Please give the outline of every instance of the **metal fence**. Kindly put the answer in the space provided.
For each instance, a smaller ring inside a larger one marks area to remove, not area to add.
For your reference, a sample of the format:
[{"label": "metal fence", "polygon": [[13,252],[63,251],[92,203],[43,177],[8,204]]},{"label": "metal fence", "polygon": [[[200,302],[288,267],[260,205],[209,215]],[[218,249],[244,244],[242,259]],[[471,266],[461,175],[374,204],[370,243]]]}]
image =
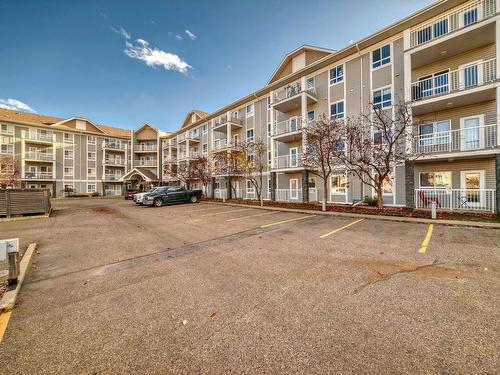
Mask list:
[{"label": "metal fence", "polygon": [[0,217],[10,217],[16,215],[39,214],[49,214],[51,206],[50,201],[50,193],[48,189],[0,189]]}]

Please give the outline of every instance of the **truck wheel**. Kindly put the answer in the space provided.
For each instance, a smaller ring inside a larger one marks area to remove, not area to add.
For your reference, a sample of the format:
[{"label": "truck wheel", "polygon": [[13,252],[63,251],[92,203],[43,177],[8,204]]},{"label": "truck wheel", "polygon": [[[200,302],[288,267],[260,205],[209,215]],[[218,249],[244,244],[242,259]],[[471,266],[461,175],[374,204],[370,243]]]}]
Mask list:
[{"label": "truck wheel", "polygon": [[197,197],[193,195],[192,197],[191,195],[190,202],[193,203],[197,203],[198,199]]},{"label": "truck wheel", "polygon": [[153,205],[156,207],[161,207],[162,205],[162,200],[158,198],[153,201]]}]

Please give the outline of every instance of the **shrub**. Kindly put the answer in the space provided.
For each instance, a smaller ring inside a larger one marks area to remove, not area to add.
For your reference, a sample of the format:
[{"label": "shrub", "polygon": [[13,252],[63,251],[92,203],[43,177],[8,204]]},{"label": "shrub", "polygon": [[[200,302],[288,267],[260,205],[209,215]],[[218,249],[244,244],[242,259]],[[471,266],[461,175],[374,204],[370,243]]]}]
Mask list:
[{"label": "shrub", "polygon": [[365,203],[370,206],[376,206],[377,204],[377,199],[376,197],[366,196],[364,198],[364,203]]}]

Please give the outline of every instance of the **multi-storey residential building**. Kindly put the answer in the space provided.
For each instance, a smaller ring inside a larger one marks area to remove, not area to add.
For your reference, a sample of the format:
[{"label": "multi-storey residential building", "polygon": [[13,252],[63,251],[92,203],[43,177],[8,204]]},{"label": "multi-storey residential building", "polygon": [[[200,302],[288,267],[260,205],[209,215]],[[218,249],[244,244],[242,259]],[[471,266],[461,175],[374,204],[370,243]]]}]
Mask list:
[{"label": "multi-storey residential building", "polygon": [[18,166],[21,188],[46,188],[51,190],[53,196],[60,196],[70,190],[88,193],[98,192],[107,195],[119,195],[122,191],[122,184],[119,180],[129,168],[130,131],[96,124],[82,116],[65,119],[3,109],[0,109],[0,154],[10,156]]},{"label": "multi-storey residential building", "polygon": [[[73,137],[81,137],[86,132],[123,142],[117,147],[103,147],[102,141],[97,145],[107,168],[99,168],[101,162],[97,159],[96,174],[109,188],[117,180],[126,184],[143,187],[179,183],[171,173],[198,156],[213,158],[218,152],[238,152],[238,144],[248,140],[263,140],[268,146],[268,166],[263,193],[265,199],[296,202],[318,201],[323,197],[323,183],[303,161],[308,148],[304,130],[321,115],[337,119],[365,114],[375,106],[394,113],[395,104],[402,102],[412,107],[413,123],[406,141],[407,161],[393,165],[393,171],[384,186],[383,200],[386,205],[426,207],[434,200],[441,208],[471,210],[498,211],[500,198],[499,77],[496,59],[499,54],[500,19],[496,0],[449,0],[438,2],[340,50],[333,50],[305,45],[286,55],[264,87],[211,113],[195,110],[188,113],[178,132],[165,133],[146,123],[131,134],[112,134],[111,128],[97,126],[84,119],[38,121],[37,132],[27,132],[23,139],[19,129],[15,135],[24,141],[14,148],[14,144],[2,141],[2,152],[25,154],[27,149],[29,155],[42,160],[23,158],[23,173],[29,172],[38,178],[47,177],[60,165],[56,180],[62,184],[77,179],[72,159],[81,152],[71,147]],[[373,190],[347,171],[338,169],[328,181],[328,201],[332,203],[352,203],[374,194]],[[208,193],[216,197],[256,198],[255,189],[242,175],[214,175]],[[4,139],[21,126],[0,117]],[[86,160],[86,184],[93,164]],[[83,177],[80,165],[79,172],[78,179]],[[60,147],[50,147],[55,141]]]}]

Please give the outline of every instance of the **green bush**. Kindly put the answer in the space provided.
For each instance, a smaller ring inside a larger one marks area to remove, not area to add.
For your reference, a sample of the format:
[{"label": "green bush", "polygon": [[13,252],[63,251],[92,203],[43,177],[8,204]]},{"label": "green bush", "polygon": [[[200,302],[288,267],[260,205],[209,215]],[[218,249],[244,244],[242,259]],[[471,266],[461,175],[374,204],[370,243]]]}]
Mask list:
[{"label": "green bush", "polygon": [[377,204],[377,198],[375,197],[369,196],[365,196],[364,199],[364,201],[367,205],[372,206],[376,206]]}]

